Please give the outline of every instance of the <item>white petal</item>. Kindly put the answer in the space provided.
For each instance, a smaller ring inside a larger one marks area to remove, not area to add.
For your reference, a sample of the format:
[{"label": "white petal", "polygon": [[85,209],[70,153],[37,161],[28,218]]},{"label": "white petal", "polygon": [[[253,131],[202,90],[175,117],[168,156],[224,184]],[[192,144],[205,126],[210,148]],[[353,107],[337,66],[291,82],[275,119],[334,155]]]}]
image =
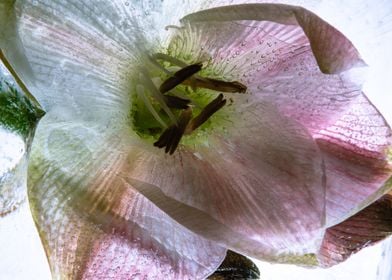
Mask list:
[{"label": "white petal", "polygon": [[[129,113],[129,94],[131,90],[131,74],[134,69],[135,61],[145,49],[148,49],[142,24],[137,24],[141,17],[137,16],[141,7],[127,7],[122,1],[56,1],[24,1],[16,4],[17,16],[17,27],[29,62],[33,70],[35,85],[31,84],[27,85],[46,110],[58,110],[59,118],[82,118],[87,121],[95,120],[109,123],[111,118],[125,122]],[[27,79],[32,77],[24,73],[19,73]],[[149,28],[149,36],[154,37],[154,33]]]},{"label": "white petal", "polygon": [[32,152],[29,174],[29,198],[32,212],[47,254],[54,277],[100,279],[107,277],[115,279],[137,278],[160,279],[196,279],[205,277],[216,269],[225,256],[225,249],[196,235],[174,221],[128,184],[118,175],[128,168],[122,148],[124,136],[118,131],[113,135],[91,123],[61,123],[54,121],[49,112],[49,117],[45,118],[38,129]]}]

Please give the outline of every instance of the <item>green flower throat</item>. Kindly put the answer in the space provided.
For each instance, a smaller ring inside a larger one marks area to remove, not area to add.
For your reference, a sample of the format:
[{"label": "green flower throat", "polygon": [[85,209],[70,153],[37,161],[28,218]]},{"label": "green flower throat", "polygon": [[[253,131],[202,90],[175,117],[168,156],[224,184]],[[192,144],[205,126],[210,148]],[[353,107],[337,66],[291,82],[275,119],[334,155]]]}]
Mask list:
[{"label": "green flower throat", "polygon": [[242,83],[209,78],[208,70],[204,69],[202,63],[189,64],[165,54],[158,53],[148,58],[148,68],[140,67],[134,92],[131,116],[133,128],[140,137],[152,140],[154,146],[164,149],[166,153],[173,154],[181,141],[186,144],[189,140],[195,142],[214,127],[224,128],[222,121],[228,117],[221,109],[228,103],[222,93],[244,93],[247,88]]}]

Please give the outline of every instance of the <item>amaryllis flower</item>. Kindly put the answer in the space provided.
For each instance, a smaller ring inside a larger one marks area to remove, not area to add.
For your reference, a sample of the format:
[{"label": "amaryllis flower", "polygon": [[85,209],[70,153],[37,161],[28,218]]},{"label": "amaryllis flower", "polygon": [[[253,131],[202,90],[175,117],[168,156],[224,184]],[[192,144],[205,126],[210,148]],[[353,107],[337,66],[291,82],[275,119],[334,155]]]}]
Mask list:
[{"label": "amaryllis flower", "polygon": [[361,75],[366,64],[354,46],[343,34],[313,13],[301,7],[276,4],[232,4],[199,0],[190,5],[176,1],[43,1],[5,1],[8,12],[1,47],[20,78],[47,112],[38,127],[30,156],[28,176],[28,196],[33,215],[49,260],[53,277],[63,279],[197,279],[206,278],[220,265],[228,249],[263,260],[327,267],[343,260],[355,251],[388,235],[392,228],[385,221],[391,210],[391,197],[387,195],[373,203],[390,189],[391,166],[388,160],[391,144],[391,129],[361,90]]}]

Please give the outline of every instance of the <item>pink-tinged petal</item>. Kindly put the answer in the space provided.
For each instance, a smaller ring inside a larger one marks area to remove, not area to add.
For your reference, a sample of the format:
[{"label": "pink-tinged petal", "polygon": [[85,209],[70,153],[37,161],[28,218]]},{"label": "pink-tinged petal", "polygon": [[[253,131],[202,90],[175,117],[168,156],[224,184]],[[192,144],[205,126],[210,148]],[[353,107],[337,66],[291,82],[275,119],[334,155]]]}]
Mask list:
[{"label": "pink-tinged petal", "polygon": [[[283,24],[279,22],[267,21],[237,20],[233,14],[233,21],[192,21],[175,35],[169,49],[176,56],[186,58],[192,56],[197,60],[204,60],[209,61],[208,68],[211,74],[221,78],[240,81],[248,87],[248,92],[256,99],[273,103],[277,106],[281,113],[298,121],[313,133],[332,125],[347,109],[356,97],[361,94],[360,77],[361,71],[357,70],[348,71],[338,74],[325,74],[321,72],[313,53],[310,40],[302,28],[298,25]],[[319,19],[326,26],[331,27],[326,23]]]},{"label": "pink-tinged petal", "polygon": [[349,74],[327,75],[321,73],[312,54],[309,46],[303,46],[291,51],[291,55],[279,57],[279,62],[270,66],[267,73],[258,73],[253,69],[249,69],[249,73],[253,73],[254,77],[249,83],[249,87],[252,92],[256,93],[258,98],[275,103],[281,112],[287,116],[293,118],[301,123],[313,134],[319,131],[334,123],[347,109],[351,104],[361,93],[360,85],[353,81]]},{"label": "pink-tinged petal", "polygon": [[211,58],[211,72],[216,75],[240,80],[247,85],[250,100],[270,101],[276,105],[281,113],[295,119],[305,126],[318,141],[324,155],[326,167],[327,199],[327,225],[333,225],[340,222],[377,199],[386,190],[380,186],[391,176],[391,169],[386,158],[386,153],[391,144],[391,131],[383,118],[363,95],[355,77],[355,71],[348,71],[339,74],[327,75],[321,73],[312,53],[308,37],[299,26],[276,23],[245,20],[228,21],[229,12],[223,15],[214,14],[218,19],[221,15],[225,20],[208,21],[190,20],[190,25],[185,27],[179,37],[188,35],[193,41],[194,47],[178,44],[175,53],[179,54],[189,49],[202,57]]},{"label": "pink-tinged petal", "polygon": [[[182,147],[172,156],[167,156],[161,151],[134,150],[129,154],[130,168],[124,175],[128,177],[127,181],[175,219],[194,231],[218,242],[229,248],[247,255],[274,260],[285,254],[302,254],[312,252],[318,247],[324,222],[324,178],[322,160],[317,146],[306,130],[299,124],[281,115],[272,107],[266,104],[256,104],[238,105],[237,110],[234,114],[235,122],[225,122],[226,132],[221,134],[219,130],[213,131],[205,141],[193,147]],[[191,212],[195,219],[186,220],[184,216]],[[177,201],[168,201],[169,197]]]},{"label": "pink-tinged petal", "polygon": [[60,123],[53,120],[50,113],[39,126],[33,147],[29,169],[29,199],[34,219],[42,239],[54,278],[65,279],[202,279],[214,272],[224,258],[226,250],[196,235],[173,220],[138,192],[118,175],[128,169],[124,154],[121,150],[122,145],[119,130],[111,136],[91,123]]},{"label": "pink-tinged petal", "polygon": [[339,224],[327,229],[318,257],[321,266],[328,267],[337,264],[345,260],[353,254],[365,247],[372,245],[382,240],[386,237],[392,234],[392,196],[387,194],[369,206],[343,222]]},{"label": "pink-tinged petal", "polygon": [[384,119],[366,97],[362,94],[356,98],[346,113],[334,124],[314,135],[319,146],[324,156],[327,176],[327,203],[326,207],[327,217],[327,224],[332,225],[342,221],[362,208],[368,205],[383,193],[386,189],[381,187],[392,174],[392,167],[390,162],[388,162],[388,158],[392,143],[392,133],[390,128]]},{"label": "pink-tinged petal", "polygon": [[303,30],[309,40],[312,50],[320,68],[323,73],[339,73],[357,66],[364,66],[364,63],[353,45],[343,34],[311,12],[301,7],[277,4],[243,4],[241,5],[236,5],[214,8],[198,12],[188,15],[183,18],[183,22],[208,22],[253,20],[258,21],[272,21],[287,25],[299,25]]}]

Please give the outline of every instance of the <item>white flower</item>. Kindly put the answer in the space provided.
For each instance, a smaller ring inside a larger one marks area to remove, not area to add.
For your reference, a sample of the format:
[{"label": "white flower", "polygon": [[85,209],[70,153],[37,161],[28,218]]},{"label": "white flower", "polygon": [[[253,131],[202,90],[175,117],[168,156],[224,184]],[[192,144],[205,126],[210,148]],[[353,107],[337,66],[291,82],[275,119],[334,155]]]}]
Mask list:
[{"label": "white flower", "polygon": [[[32,151],[29,172],[29,201],[55,278],[112,279],[186,279],[203,278],[213,272],[223,259],[227,248],[262,259],[310,264],[330,265],[348,256],[353,248],[340,240],[333,240],[326,229],[348,218],[383,194],[389,186],[382,187],[392,172],[386,157],[390,144],[390,129],[382,117],[361,92],[361,87],[353,77],[364,64],[353,44],[338,31],[309,11],[293,6],[262,4],[229,6],[197,12],[223,3],[198,2],[187,9],[185,3],[152,1],[52,1],[22,1],[15,4],[16,18],[8,22],[0,45],[25,83],[47,112],[39,125]],[[192,109],[173,109],[158,88],[174,71],[201,62],[203,68],[170,94],[189,100]],[[199,128],[197,115],[203,113],[217,99],[218,106]],[[348,250],[336,256],[331,249],[331,245]],[[170,156],[152,144],[169,148]],[[225,90],[234,84],[239,90]],[[228,82],[225,86],[215,80]],[[219,92],[224,92],[224,96],[217,98]]]}]

